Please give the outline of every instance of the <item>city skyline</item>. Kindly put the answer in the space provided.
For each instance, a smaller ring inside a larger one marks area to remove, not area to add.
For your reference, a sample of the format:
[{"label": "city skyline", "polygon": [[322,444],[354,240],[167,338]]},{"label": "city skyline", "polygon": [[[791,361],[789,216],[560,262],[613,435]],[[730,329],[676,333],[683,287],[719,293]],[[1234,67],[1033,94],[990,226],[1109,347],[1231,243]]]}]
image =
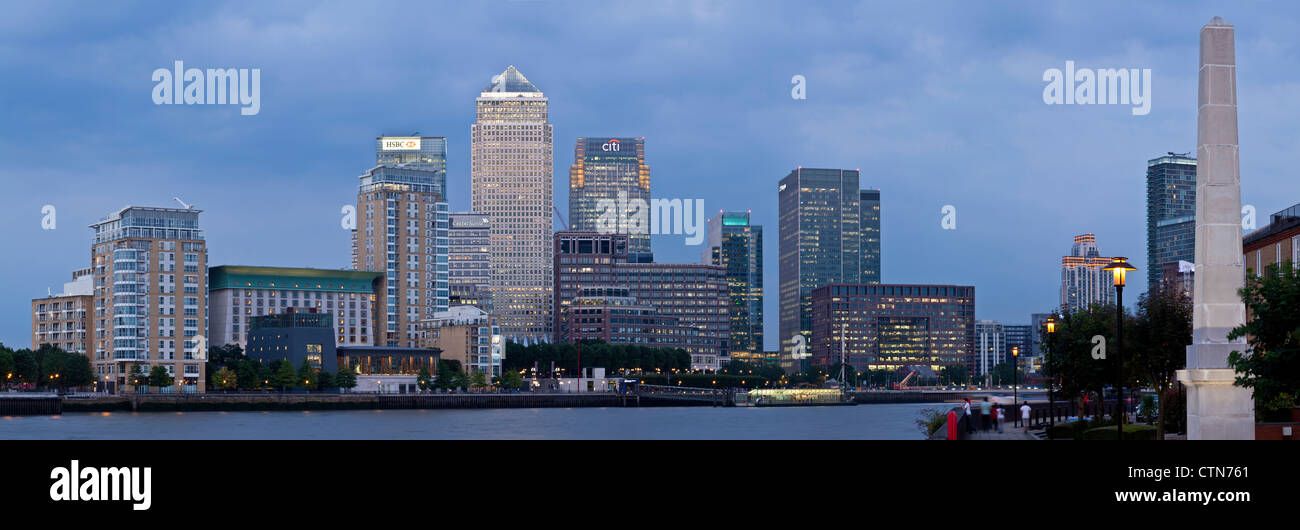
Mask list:
[{"label": "city skyline", "polygon": [[[202,209],[214,265],[242,264],[346,269],[349,233],[339,229],[339,207],[356,200],[354,179],[373,159],[368,138],[411,131],[447,138],[450,211],[469,211],[469,101],[504,66],[515,63],[548,91],[556,143],[564,147],[588,130],[643,136],[653,143],[656,195],[705,198],[706,209],[753,210],[756,224],[776,226],[775,180],[793,166],[863,168],[863,187],[880,188],[884,197],[884,281],[975,285],[985,292],[1027,293],[1021,298],[980,297],[977,317],[1016,324],[1055,305],[1062,239],[1089,231],[1105,241],[1105,253],[1146,264],[1141,162],[1167,151],[1188,152],[1194,145],[1194,77],[1185,71],[1195,60],[1194,39],[1179,29],[1203,24],[1211,12],[1196,6],[1158,28],[1136,22],[1157,7],[1130,9],[1134,21],[1105,26],[1103,12],[1082,13],[1068,25],[1047,7],[1018,8],[1011,31],[1030,43],[1025,50],[1002,44],[989,55],[963,53],[964,41],[981,39],[1005,13],[980,14],[969,27],[959,14],[942,14],[933,30],[924,30],[918,16],[876,6],[820,8],[723,3],[688,14],[655,13],[653,6],[628,6],[636,15],[602,22],[564,4],[511,4],[518,14],[553,21],[577,15],[572,23],[607,36],[701,20],[722,25],[724,36],[740,37],[741,44],[720,46],[719,56],[695,57],[672,46],[671,38],[713,40],[683,32],[650,41],[636,58],[647,66],[663,51],[678,75],[662,81],[658,70],[608,74],[597,83],[579,82],[582,66],[544,58],[588,42],[580,37],[543,42],[564,29],[542,27],[453,65],[422,53],[433,73],[418,72],[406,61],[378,64],[379,73],[411,77],[413,83],[336,92],[326,88],[334,74],[318,71],[321,60],[359,61],[333,46],[297,50],[302,66],[259,46],[231,45],[202,31],[202,21],[238,23],[242,9],[191,7],[179,14],[196,28],[195,35],[173,35],[129,5],[121,16],[140,17],[150,46],[144,54],[111,31],[49,46],[65,57],[60,68],[100,93],[93,102],[79,100],[70,89],[47,90],[40,85],[54,75],[38,54],[0,66],[5,78],[37,81],[15,86],[0,106],[8,131],[0,135],[0,156],[4,156],[6,242],[32,253],[6,268],[0,342],[21,348],[31,332],[17,312],[85,266],[91,222],[126,205],[168,206],[176,195]],[[1297,110],[1283,98],[1295,75],[1263,67],[1298,46],[1284,28],[1295,16],[1230,9],[1222,14],[1239,26],[1240,90],[1253,96],[1241,110],[1242,152],[1243,200],[1265,215],[1296,203],[1300,188],[1283,164],[1292,145],[1283,123]],[[1156,81],[1152,114],[1140,118],[1115,107],[1047,107],[1039,100],[1041,71],[1068,60],[1102,66],[1152,65]],[[225,108],[151,106],[147,73],[179,57],[199,66],[262,67],[265,98],[259,116],[242,116]],[[764,53],[742,54],[766,26],[756,19],[725,20],[735,9],[787,16],[790,26],[826,24],[833,14],[855,20],[894,15],[901,25],[882,36],[819,41],[821,53],[795,45],[768,69],[752,68]],[[322,29],[284,7],[279,15],[305,44],[318,43],[355,8],[330,6],[305,10],[324,20]],[[701,248],[683,245],[679,237],[655,236],[657,262],[693,263]],[[888,136],[879,127],[910,117],[927,124],[949,113],[958,122],[947,134],[908,127]],[[746,88],[721,98],[702,73],[729,54],[741,56],[718,74]],[[55,31],[6,27],[20,51],[63,37]],[[892,70],[918,98],[862,80],[871,64]],[[767,349],[775,349],[776,295],[765,299]],[[70,51],[78,46],[101,47],[111,72]],[[1002,94],[987,112],[1010,111],[1006,117],[963,109],[991,92]],[[950,80],[966,77],[984,84],[976,95],[952,92]],[[791,75],[807,76],[808,100],[790,99]],[[40,230],[42,206],[57,207],[58,229]],[[940,208],[957,207],[957,230],[941,229]],[[739,135],[711,121],[768,125]],[[965,266],[968,260],[998,264],[1011,257],[1022,269]],[[989,64],[994,76],[961,73],[968,64]],[[487,16],[473,7],[441,6],[470,18]],[[250,43],[271,39],[267,26],[254,26]],[[561,172],[574,161],[562,150],[551,166]],[[555,186],[556,207],[567,210],[562,178]],[[775,286],[777,268],[768,256],[765,284]],[[631,105],[602,91],[626,98],[634,86],[640,91]],[[301,236],[273,237],[263,224]],[[305,70],[327,79],[301,85]],[[64,7],[20,6],[52,15]],[[776,232],[769,228],[764,245],[776,249]],[[379,104],[413,94],[423,101]],[[972,124],[989,117],[994,134]],[[327,117],[302,123],[331,104]],[[1131,305],[1143,288],[1136,285],[1126,300]],[[645,29],[631,27],[639,18],[652,20]],[[38,139],[67,139],[36,148]]]}]

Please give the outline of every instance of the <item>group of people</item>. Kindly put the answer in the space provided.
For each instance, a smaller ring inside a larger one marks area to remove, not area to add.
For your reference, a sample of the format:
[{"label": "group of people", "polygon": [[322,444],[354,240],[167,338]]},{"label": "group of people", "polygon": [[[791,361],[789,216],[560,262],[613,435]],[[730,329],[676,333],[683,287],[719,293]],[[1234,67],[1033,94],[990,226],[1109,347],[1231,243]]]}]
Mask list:
[{"label": "group of people", "polygon": [[[1000,433],[1004,432],[1004,425],[1006,418],[1006,412],[1003,406],[993,404],[986,395],[979,405],[980,417],[978,430],[989,431],[996,429]],[[966,398],[962,408],[967,421],[967,433],[973,433],[977,430],[975,418],[972,414],[972,404],[970,398]],[[1031,407],[1025,402],[1020,408],[1022,426],[1027,431],[1029,423]]]}]

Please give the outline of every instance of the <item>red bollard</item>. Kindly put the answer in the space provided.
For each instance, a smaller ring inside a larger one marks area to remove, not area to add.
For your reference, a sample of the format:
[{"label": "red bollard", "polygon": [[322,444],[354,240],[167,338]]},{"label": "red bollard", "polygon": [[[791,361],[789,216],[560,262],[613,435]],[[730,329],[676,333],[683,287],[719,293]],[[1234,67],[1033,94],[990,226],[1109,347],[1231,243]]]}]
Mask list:
[{"label": "red bollard", "polygon": [[955,411],[950,410],[947,415],[947,440],[958,440],[958,417]]}]

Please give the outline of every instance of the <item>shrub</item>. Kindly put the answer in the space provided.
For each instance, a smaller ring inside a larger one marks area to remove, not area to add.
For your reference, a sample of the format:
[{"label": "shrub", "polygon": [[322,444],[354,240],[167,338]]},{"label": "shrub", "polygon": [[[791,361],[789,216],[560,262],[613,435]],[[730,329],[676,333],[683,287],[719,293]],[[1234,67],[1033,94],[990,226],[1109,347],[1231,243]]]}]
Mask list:
[{"label": "shrub", "polygon": [[1048,439],[1071,439],[1076,440],[1083,439],[1084,433],[1090,429],[1102,427],[1113,424],[1108,420],[1093,419],[1095,420],[1082,420],[1071,422],[1059,422],[1053,427],[1049,427],[1046,431]]},{"label": "shrub", "polygon": [[1186,418],[1186,396],[1184,392],[1179,392],[1178,388],[1169,388],[1159,402],[1159,406],[1165,407],[1165,429],[1166,433],[1174,433],[1183,431]]},{"label": "shrub", "polygon": [[[1124,440],[1155,440],[1156,427],[1152,425],[1132,424],[1126,424],[1124,427]],[[1115,440],[1117,437],[1117,430],[1115,425],[1105,426],[1105,427],[1090,428],[1083,432],[1082,440]]]}]

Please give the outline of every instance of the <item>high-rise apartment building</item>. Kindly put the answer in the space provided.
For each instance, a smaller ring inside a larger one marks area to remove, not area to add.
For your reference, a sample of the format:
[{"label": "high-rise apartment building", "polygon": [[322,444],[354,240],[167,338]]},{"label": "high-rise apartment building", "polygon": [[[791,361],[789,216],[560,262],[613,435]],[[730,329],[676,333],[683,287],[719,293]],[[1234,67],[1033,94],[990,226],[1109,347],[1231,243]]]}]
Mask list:
[{"label": "high-rise apartment building", "polygon": [[471,202],[473,211],[488,215],[491,220],[489,257],[492,274],[490,287],[494,313],[499,316],[503,335],[509,340],[527,343],[551,340],[553,324],[552,306],[553,270],[553,131],[548,119],[548,98],[512,65],[495,77],[476,100],[476,121],[471,127]]},{"label": "high-rise apartment building", "polygon": [[475,306],[487,312],[491,312],[491,300],[490,285],[491,281],[490,248],[490,218],[486,215],[474,212],[452,213],[449,217],[449,270],[450,306],[463,305]]},{"label": "high-rise apartment building", "polygon": [[[637,304],[656,308],[656,316],[673,317],[680,323],[697,329],[704,342],[694,346],[683,347],[692,355],[694,369],[716,370],[730,351],[730,319],[728,314],[729,294],[725,269],[720,266],[693,264],[644,263],[630,261],[628,236],[624,234],[603,234],[592,232],[560,231],[554,236],[555,274],[554,314],[557,338],[570,337],[564,317],[566,310],[589,288],[626,288],[628,293],[621,298],[633,298]],[[635,322],[612,322],[630,327]]]},{"label": "high-rise apartment building", "polygon": [[384,136],[376,138],[376,165],[383,165],[427,170],[435,172],[436,185],[442,189],[446,190],[446,172],[447,150],[446,137],[414,136],[404,137]]},{"label": "high-rise apartment building", "polygon": [[720,266],[725,269],[729,291],[730,347],[732,352],[744,352],[759,353],[763,352],[763,272],[762,225],[751,224],[750,212],[720,212],[717,216],[707,220],[708,241],[701,261],[706,264]]},{"label": "high-rise apartment building", "polygon": [[93,279],[90,269],[83,269],[73,272],[73,281],[64,283],[63,289],[59,293],[32,300],[32,323],[31,348],[35,350],[46,343],[66,351],[89,355],[90,350],[90,338],[92,334]]},{"label": "high-rise apartment building", "polygon": [[148,374],[153,367],[162,366],[184,392],[204,392],[206,384],[205,363],[206,353],[195,346],[208,335],[207,256],[204,233],[199,224],[200,210],[128,206],[91,225],[94,232],[91,254],[91,272],[93,279],[93,363],[97,381],[104,381],[110,393],[120,390],[135,369]]},{"label": "high-rise apartment building", "polygon": [[983,377],[992,372],[995,366],[1004,362],[1007,350],[1007,336],[1004,325],[1000,322],[992,320],[978,320],[975,324],[975,353],[971,372],[973,377]]},{"label": "high-rise apartment building", "polygon": [[948,366],[969,365],[974,352],[975,328],[975,288],[970,286],[870,284],[834,284],[821,287],[812,291],[811,340],[809,347],[813,365],[829,367],[840,361],[842,351],[847,364],[859,370],[896,370],[909,366],[924,366],[936,371]]},{"label": "high-rise apartment building", "polygon": [[383,301],[386,291],[385,274],[377,272],[280,267],[218,266],[209,268],[210,344],[214,346],[237,344],[247,350],[249,333],[253,330],[251,324],[257,317],[290,313],[302,314],[310,312],[333,315],[330,327],[334,328],[335,346],[373,346],[383,330]]},{"label": "high-rise apartment building", "polygon": [[1062,256],[1062,265],[1060,295],[1060,304],[1063,311],[1072,312],[1087,308],[1093,304],[1104,305],[1114,303],[1116,298],[1111,273],[1101,269],[1111,263],[1111,258],[1100,256],[1094,233],[1075,236],[1070,256]]},{"label": "high-rise apartment building", "polygon": [[645,138],[617,137],[577,138],[575,143],[574,162],[570,169],[569,214],[569,229],[575,231],[597,231],[629,234],[630,240],[630,253],[651,255],[651,248],[648,218],[644,225],[630,222],[633,218],[621,207],[612,211],[601,207],[601,201],[610,201],[605,204],[625,204],[633,200],[642,200],[648,205],[651,199],[649,166],[645,162]]},{"label": "high-rise apartment building", "polygon": [[[800,168],[793,171],[780,181],[778,188],[779,208],[779,336],[782,351],[789,352],[795,334],[810,335],[811,291],[826,285],[837,283],[853,284],[879,281],[879,191],[859,190],[859,170]],[[869,235],[864,243],[863,216],[864,209],[874,218],[868,220]],[[864,248],[871,255],[864,258]]]},{"label": "high-rise apartment building", "polygon": [[1155,290],[1163,280],[1167,264],[1176,264],[1181,261],[1193,262],[1195,257],[1196,172],[1197,161],[1184,155],[1170,154],[1149,160],[1147,171],[1147,267],[1148,291]]},{"label": "high-rise apartment building", "polygon": [[376,166],[361,176],[357,201],[357,228],[354,270],[384,273],[383,297],[375,302],[383,310],[377,324],[375,346],[415,348],[419,340],[419,322],[449,308],[448,260],[449,256],[449,212],[442,183],[446,175],[434,170],[397,166]]}]

